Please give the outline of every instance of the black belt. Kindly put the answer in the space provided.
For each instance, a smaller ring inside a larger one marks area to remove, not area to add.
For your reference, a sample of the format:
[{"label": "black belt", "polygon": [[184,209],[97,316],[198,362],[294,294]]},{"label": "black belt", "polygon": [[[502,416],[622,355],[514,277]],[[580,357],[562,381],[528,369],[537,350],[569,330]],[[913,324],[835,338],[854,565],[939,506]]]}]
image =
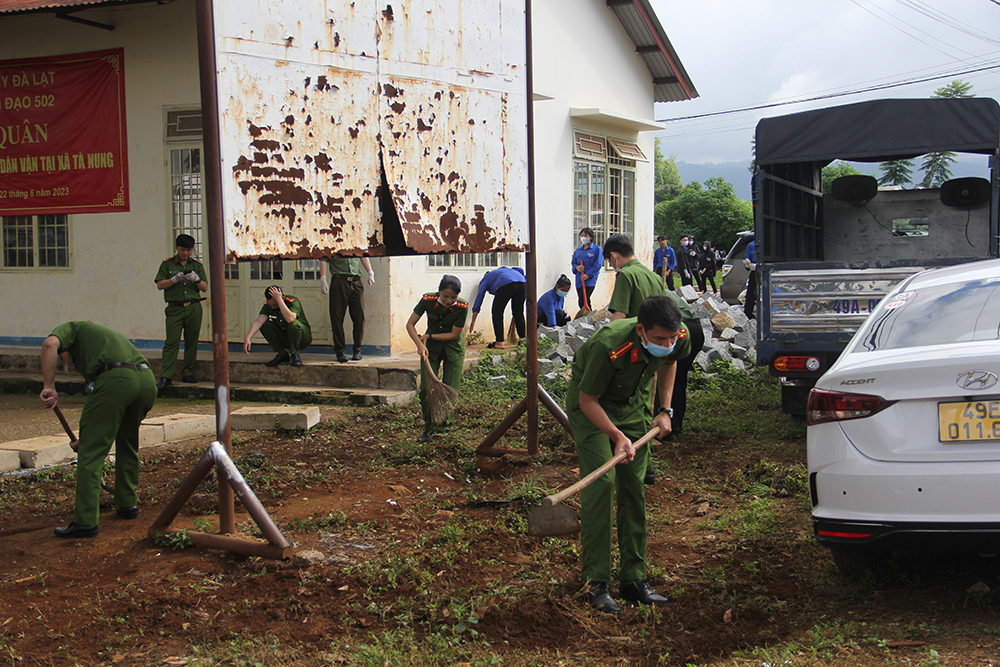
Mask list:
[{"label": "black belt", "polygon": [[149,365],[145,363],[135,364],[123,362],[109,362],[102,367],[97,374],[98,375],[104,372],[117,368],[126,368],[132,370],[146,371],[150,369]]},{"label": "black belt", "polygon": [[360,282],[360,276],[344,274],[331,274],[331,278],[335,278],[341,280],[346,280],[352,282]]},{"label": "black belt", "polygon": [[205,299],[194,299],[187,301],[167,301],[168,305],[178,305],[184,307],[186,307],[204,300]]}]

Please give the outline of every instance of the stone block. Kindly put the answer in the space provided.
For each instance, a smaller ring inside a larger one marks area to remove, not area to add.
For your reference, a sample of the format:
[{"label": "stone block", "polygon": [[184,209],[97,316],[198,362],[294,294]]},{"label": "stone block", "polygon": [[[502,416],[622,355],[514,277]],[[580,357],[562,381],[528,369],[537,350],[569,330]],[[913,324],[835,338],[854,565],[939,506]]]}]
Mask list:
[{"label": "stone block", "polygon": [[677,289],[675,293],[689,303],[692,303],[698,300],[699,296],[695,287],[691,285],[684,285]]},{"label": "stone block", "polygon": [[565,344],[560,344],[555,349],[556,354],[565,361],[568,361],[572,359],[574,355],[574,351],[569,345]]},{"label": "stone block", "polygon": [[712,345],[712,348],[707,352],[710,363],[719,360],[730,362],[732,357],[728,350],[726,349],[725,344]]},{"label": "stone block", "polygon": [[709,318],[713,317],[719,313],[726,311],[729,307],[729,305],[715,295],[707,295],[702,300],[703,305],[709,314]]},{"label": "stone block", "polygon": [[716,331],[721,332],[728,328],[736,329],[736,323],[728,312],[721,312],[713,317],[711,321]]},{"label": "stone block", "polygon": [[13,451],[19,456],[20,467],[29,468],[36,468],[55,464],[76,457],[69,445],[69,438],[65,435],[57,435],[55,436],[45,436],[4,443],[0,444],[0,450]]},{"label": "stone block", "polygon": [[710,318],[702,318],[700,321],[704,337],[706,343],[706,347],[715,335],[715,331],[714,326]]},{"label": "stone block", "polygon": [[729,353],[736,359],[743,359],[746,355],[747,349],[738,345],[730,344],[728,348]]},{"label": "stone block", "polygon": [[320,422],[320,412],[318,406],[279,406],[275,407],[244,407],[231,413],[231,421],[233,430],[272,430],[278,427],[285,430],[308,430]]},{"label": "stone block", "polygon": [[148,424],[142,423],[139,429],[139,448],[160,444],[164,443],[164,429],[162,424]]},{"label": "stone block", "polygon": [[163,427],[163,437],[165,443],[190,438],[209,435],[214,436],[216,432],[214,415],[203,415],[179,413],[177,414],[145,419],[142,424],[151,425],[159,425]]},{"label": "stone block", "polygon": [[698,352],[694,360],[694,364],[698,365],[703,371],[708,371],[711,361],[708,354],[704,350],[699,352]]},{"label": "stone block", "polygon": [[739,333],[734,328],[727,328],[722,331],[719,336],[720,339],[726,341],[733,341]]},{"label": "stone block", "polygon": [[572,321],[563,326],[564,330],[567,337],[575,337],[577,333],[577,327],[576,323]]},{"label": "stone block", "polygon": [[550,382],[554,382],[560,379],[560,375],[555,372],[551,372],[543,376],[543,380]]},{"label": "stone block", "polygon": [[744,312],[742,307],[738,305],[732,305],[725,311],[732,319],[735,324],[734,324],[733,328],[742,331],[750,321]]},{"label": "stone block", "polygon": [[610,311],[604,308],[588,313],[585,319],[591,323],[596,325],[599,322],[605,320],[610,320],[611,315]]},{"label": "stone block", "polygon": [[592,324],[586,321],[577,322],[577,337],[584,339],[589,338],[598,329]]},{"label": "stone block", "polygon": [[495,384],[504,384],[507,380],[507,375],[500,375],[498,376],[492,376],[488,378],[488,381]]},{"label": "stone block", "polygon": [[547,359],[538,359],[538,374],[541,375],[554,371],[556,367],[554,361]]},{"label": "stone block", "polygon": [[701,299],[693,305],[696,316],[700,319],[709,318],[716,313],[710,312],[705,306]]},{"label": "stone block", "polygon": [[743,360],[736,358],[738,359],[731,359],[731,363],[733,367],[741,371],[746,372],[746,365]]},{"label": "stone block", "polygon": [[735,344],[748,349],[754,349],[756,344],[755,336],[754,336],[749,333],[744,331],[745,332],[739,332],[732,341]]},{"label": "stone block", "polygon": [[572,350],[575,356],[576,351],[580,349],[586,341],[584,340],[586,339],[576,336],[575,337],[567,338],[567,344]]},{"label": "stone block", "polygon": [[558,345],[563,343],[565,340],[565,331],[561,328],[549,328],[545,335],[548,338],[554,342]]},{"label": "stone block", "polygon": [[19,451],[0,449],[0,472],[7,472],[19,469],[21,466]]}]

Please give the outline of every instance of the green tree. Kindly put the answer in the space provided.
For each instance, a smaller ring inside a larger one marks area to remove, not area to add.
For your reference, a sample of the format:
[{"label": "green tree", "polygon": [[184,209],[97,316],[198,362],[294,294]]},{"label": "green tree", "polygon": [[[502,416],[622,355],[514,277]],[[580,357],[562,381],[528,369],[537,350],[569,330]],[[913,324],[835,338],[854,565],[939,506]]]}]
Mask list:
[{"label": "green tree", "polygon": [[664,157],[660,147],[660,141],[657,137],[655,144],[654,198],[655,204],[671,200],[677,197],[683,189],[683,183],[676,162],[676,158],[672,153],[668,159]]},{"label": "green tree", "polygon": [[841,160],[830,164],[823,168],[821,173],[822,191],[824,195],[831,193],[832,182],[838,178],[844,176],[861,174],[862,173],[846,162]]},{"label": "green tree", "polygon": [[658,234],[665,234],[675,246],[682,234],[694,235],[699,244],[706,239],[725,251],[734,243],[738,232],[753,228],[752,203],[738,198],[732,185],[720,177],[706,179],[704,187],[697,181],[689,183],[675,199],[656,204],[656,230]]},{"label": "green tree", "polygon": [[[951,152],[933,152],[925,155],[921,168],[925,174],[919,185],[924,188],[938,187],[952,177],[950,167],[955,161],[955,154]],[[976,96],[972,91],[972,84],[959,80],[955,80],[935,91],[932,97],[949,99],[962,98],[971,98]]]},{"label": "green tree", "polygon": [[905,187],[911,183],[914,164],[912,159],[902,159],[879,163],[879,168],[882,172],[882,176],[878,180],[879,186],[890,185]]}]

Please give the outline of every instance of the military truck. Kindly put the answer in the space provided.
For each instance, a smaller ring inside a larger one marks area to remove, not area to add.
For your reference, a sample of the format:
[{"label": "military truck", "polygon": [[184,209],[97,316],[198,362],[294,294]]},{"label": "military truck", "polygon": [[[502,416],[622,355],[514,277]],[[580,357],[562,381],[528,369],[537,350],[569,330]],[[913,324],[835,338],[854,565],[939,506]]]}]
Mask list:
[{"label": "military truck", "polygon": [[[1000,104],[989,98],[957,99],[901,99],[877,100],[763,119],[756,127],[756,171],[754,177],[755,235],[758,262],[757,361],[782,380],[783,412],[805,415],[809,390],[837,357],[877,303],[898,282],[920,270],[997,257],[1000,178]],[[829,195],[822,194],[821,170],[835,160],[874,163],[922,156],[939,151],[984,155],[983,177],[955,178],[934,189],[879,189],[873,176],[845,176],[834,181]]]}]

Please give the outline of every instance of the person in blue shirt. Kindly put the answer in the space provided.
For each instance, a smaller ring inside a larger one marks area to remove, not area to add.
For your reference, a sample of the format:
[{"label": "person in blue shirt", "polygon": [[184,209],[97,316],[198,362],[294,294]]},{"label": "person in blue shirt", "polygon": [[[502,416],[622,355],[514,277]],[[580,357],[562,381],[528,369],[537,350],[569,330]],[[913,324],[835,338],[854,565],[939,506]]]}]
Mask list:
[{"label": "person in blue shirt", "polygon": [[744,312],[748,318],[754,318],[754,310],[757,298],[756,290],[757,286],[756,263],[757,265],[756,250],[756,240],[749,243],[745,251],[744,266],[749,270],[746,297],[744,307]]},{"label": "person in blue shirt", "polygon": [[594,233],[591,228],[586,227],[581,230],[579,238],[581,246],[574,251],[572,258],[572,266],[575,277],[575,283],[578,296],[578,307],[583,308],[585,304],[584,289],[586,289],[586,303],[593,309],[592,295],[596,287],[597,279],[603,264],[603,253],[601,247],[594,243]]},{"label": "person in blue shirt", "polygon": [[667,238],[663,235],[659,235],[657,239],[659,246],[654,252],[653,269],[654,273],[661,276],[665,285],[672,291],[674,290],[673,273],[676,263],[676,257],[673,248],[669,247]]},{"label": "person in blue shirt", "polygon": [[501,349],[506,347],[505,342],[503,315],[504,308],[510,302],[511,312],[517,333],[520,338],[525,338],[525,321],[524,306],[526,295],[526,281],[524,270],[519,267],[501,267],[485,274],[479,284],[478,293],[473,306],[470,331],[474,330],[484,297],[487,292],[494,295],[492,314],[495,342],[488,345],[488,347]]},{"label": "person in blue shirt", "polygon": [[564,300],[568,293],[572,283],[564,273],[559,278],[554,288],[544,293],[538,300],[537,304],[538,324],[551,327],[564,326],[570,319],[564,308]]}]

